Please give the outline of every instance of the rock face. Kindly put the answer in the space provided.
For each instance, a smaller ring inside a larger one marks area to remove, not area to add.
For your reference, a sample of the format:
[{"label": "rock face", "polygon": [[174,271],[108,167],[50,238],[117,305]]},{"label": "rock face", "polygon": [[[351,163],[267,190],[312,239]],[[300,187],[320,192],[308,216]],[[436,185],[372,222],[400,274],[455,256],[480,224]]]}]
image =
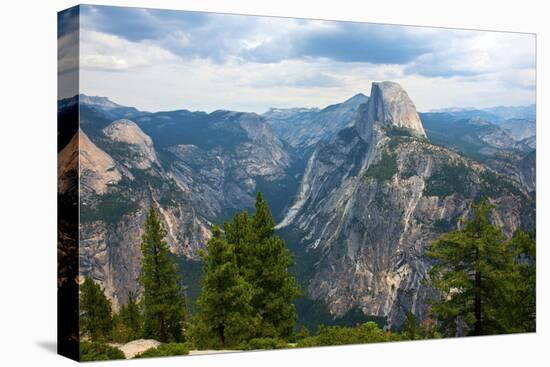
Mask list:
[{"label": "rock face", "polygon": [[369,140],[368,134],[370,133],[372,125],[378,122],[383,125],[408,129],[419,136],[425,137],[426,135],[421,121],[414,104],[407,94],[398,83],[391,82],[372,83],[371,93],[362,122],[358,126],[359,133],[365,140]]},{"label": "rock face", "polygon": [[306,149],[312,147],[317,143],[322,140],[330,139],[340,131],[354,121],[361,105],[367,103],[368,97],[360,93],[352,97],[342,103],[331,105],[321,110],[315,109],[272,109],[263,115],[280,137],[290,145],[295,148]]},{"label": "rock face", "polygon": [[213,223],[220,223],[236,212],[253,207],[256,191],[262,191],[278,221],[279,233],[296,253],[297,269],[308,298],[325,303],[333,316],[341,316],[350,310],[359,309],[366,315],[386,316],[389,327],[400,328],[407,312],[413,312],[420,321],[427,312],[427,300],[434,292],[423,281],[432,264],[424,255],[425,248],[443,233],[453,230],[461,217],[467,216],[470,203],[485,195],[491,197],[496,206],[491,219],[505,228],[507,236],[519,227],[528,228],[534,224],[535,156],[527,142],[515,140],[507,130],[474,116],[462,121],[446,113],[423,114],[424,126],[408,94],[397,83],[381,82],[372,85],[370,98],[361,93],[344,102],[319,109],[272,109],[263,115],[221,110],[208,113],[183,110],[149,113],[116,104],[104,98],[80,96],[80,103],[70,100],[59,101],[60,113],[80,117],[80,126],[63,136],[58,169],[60,193],[76,191],[75,176],[80,178],[79,271],[101,284],[116,308],[127,301],[128,291],[138,291],[141,228],[148,208],[155,204],[168,234],[166,240],[174,254],[187,263],[199,260],[198,252],[208,240]]},{"label": "rock face", "polygon": [[295,180],[287,175],[287,171],[291,163],[291,156],[283,147],[282,142],[273,134],[269,125],[257,114],[226,111],[216,111],[211,114],[201,127],[206,130],[200,136],[213,136],[220,133],[220,140],[224,138],[223,144],[212,144],[208,142],[197,140],[192,144],[175,144],[167,147],[163,150],[171,156],[166,169],[168,174],[189,197],[196,211],[212,221],[221,219],[231,210],[253,207],[256,191],[272,185],[285,185],[288,180]]},{"label": "rock face", "polygon": [[[58,177],[60,177],[60,192],[65,192],[67,188],[65,182],[69,182],[67,172],[80,168],[80,186],[83,193],[86,194],[92,192],[98,194],[102,194],[106,192],[109,185],[116,184],[121,178],[120,172],[116,169],[114,160],[106,153],[95,145],[81,129],[74,136],[70,143],[59,153],[59,168]],[[79,154],[80,152],[80,166],[79,163]]]},{"label": "rock face", "polygon": [[[467,110],[451,112],[433,112],[420,114],[429,140],[435,144],[442,145],[482,162],[493,169],[522,184],[531,192],[533,188],[528,185],[529,180],[522,179],[523,161],[534,151],[536,141],[534,125],[534,120],[521,119],[511,120],[500,120],[500,118],[485,111]],[[532,125],[532,128],[525,128],[522,124]],[[524,108],[518,108],[521,112]],[[510,126],[515,126],[513,130]]]},{"label": "rock face", "polygon": [[141,255],[140,244],[141,229],[148,208],[155,203],[159,208],[161,218],[168,232],[166,239],[173,253],[190,258],[196,257],[198,249],[202,247],[210,235],[210,222],[202,215],[196,213],[189,196],[160,164],[152,140],[134,122],[127,120],[119,120],[98,131],[92,130],[94,138],[105,150],[100,149],[82,130],[79,131],[80,167],[80,246],[79,250],[80,272],[82,276],[90,276],[104,287],[106,294],[113,302],[115,308],[126,302],[128,291],[136,292],[137,288],[136,280],[138,276]]},{"label": "rock face", "polygon": [[520,179],[523,184],[530,192],[534,192],[536,188],[536,150],[534,150],[527,155],[519,162]]},{"label": "rock face", "polygon": [[[158,139],[160,148],[138,123],[125,118],[109,122],[109,115],[102,114],[96,104],[80,108],[87,114],[84,125],[59,154],[60,192],[67,190],[66,186],[74,181],[80,151],[80,275],[89,276],[102,285],[115,308],[126,302],[128,291],[137,292],[140,261],[140,239],[146,212],[151,205],[156,205],[168,233],[166,239],[173,253],[185,259],[198,260],[198,250],[204,247],[209,237],[212,223],[221,221],[233,211],[253,207],[256,191],[271,185],[285,186],[294,179],[289,178],[286,172],[291,162],[291,157],[260,115],[227,111],[215,111],[194,130],[196,144],[165,144],[175,134],[170,124],[149,125],[144,121],[140,122]],[[160,120],[182,124],[192,124],[194,115],[177,113],[182,119],[162,115]],[[176,125],[174,130],[190,135],[181,125]],[[79,104],[64,104],[77,109]],[[146,114],[153,121],[157,117]]]},{"label": "rock face", "polygon": [[103,133],[113,142],[125,144],[130,154],[127,160],[125,160],[124,164],[129,167],[134,167],[140,169],[149,169],[153,164],[158,163],[158,160],[153,145],[152,139],[148,136],[132,121],[126,119],[122,119],[113,122],[105,128],[103,129]]},{"label": "rock face", "polygon": [[467,214],[469,203],[485,194],[493,197],[497,207],[493,214],[494,221],[505,226],[508,235],[527,221],[522,210],[532,204],[526,192],[517,184],[489,169],[445,148],[430,144],[426,139],[420,120],[408,96],[394,83],[373,84],[373,93],[366,107],[358,117],[356,125],[343,130],[330,142],[318,146],[310,158],[295,201],[278,227],[296,234],[304,252],[309,252],[315,259],[308,286],[308,293],[311,298],[325,301],[333,315],[340,316],[358,306],[367,315],[387,316],[389,327],[401,328],[407,312],[412,312],[422,321],[427,311],[427,300],[433,291],[423,283],[431,264],[423,255],[426,247],[442,233],[456,228],[459,219]]},{"label": "rock face", "polygon": [[518,141],[533,137],[536,135],[536,124],[534,119],[508,119],[498,123],[502,128],[506,129],[513,138]]}]

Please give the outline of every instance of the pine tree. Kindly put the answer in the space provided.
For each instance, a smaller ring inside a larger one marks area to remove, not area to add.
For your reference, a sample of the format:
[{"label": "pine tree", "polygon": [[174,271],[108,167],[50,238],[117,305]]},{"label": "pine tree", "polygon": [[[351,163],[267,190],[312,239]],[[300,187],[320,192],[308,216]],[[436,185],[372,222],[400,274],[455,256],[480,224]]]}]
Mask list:
[{"label": "pine tree", "polygon": [[197,322],[197,328],[203,335],[196,336],[203,341],[199,343],[209,347],[220,347],[235,346],[242,342],[251,339],[258,324],[258,318],[255,314],[251,304],[253,289],[240,273],[237,264],[234,245],[229,243],[221,232],[220,228],[216,226],[213,229],[213,235],[207,245],[207,253],[202,252],[204,277],[202,283],[202,291],[198,302],[200,310]]},{"label": "pine tree", "polygon": [[140,338],[142,334],[142,318],[139,307],[136,301],[135,293],[129,292],[128,297],[128,302],[120,308],[118,314],[114,315],[113,320],[114,325],[113,330],[113,339],[120,342],[126,342]]},{"label": "pine tree", "polygon": [[185,305],[182,293],[180,281],[175,260],[170,254],[169,247],[164,239],[166,232],[154,207],[151,207],[146,218],[141,243],[142,258],[141,263],[141,272],[138,280],[143,288],[144,336],[157,339],[164,343],[171,339],[179,342],[182,337],[182,331],[185,314]]},{"label": "pine tree", "polygon": [[137,339],[140,337],[142,320],[139,308],[139,306],[136,301],[136,297],[134,293],[129,292],[128,297],[128,303],[122,307],[119,313],[121,320],[130,330],[132,334],[132,339]]},{"label": "pine tree", "polygon": [[82,332],[90,337],[94,341],[106,339],[112,328],[112,314],[111,305],[109,301],[106,297],[101,287],[90,278],[86,278],[80,288],[80,325]]},{"label": "pine tree", "polygon": [[507,332],[518,332],[535,331],[536,327],[536,238],[534,232],[527,233],[521,230],[517,230],[513,237],[509,242],[509,248],[513,255],[515,262],[513,270],[509,273],[506,291],[500,302],[506,307],[501,309],[500,319],[506,319],[506,324]]},{"label": "pine tree", "polygon": [[506,333],[515,331],[513,310],[521,307],[517,301],[521,298],[518,289],[526,277],[520,273],[518,254],[513,248],[512,242],[507,241],[501,230],[489,221],[489,214],[493,206],[488,200],[484,200],[473,207],[473,219],[462,222],[462,229],[444,235],[427,250],[426,254],[436,260],[436,264],[430,272],[432,284],[441,294],[441,298],[433,304],[432,310],[436,316],[444,334],[450,336],[466,334],[473,335],[480,335]]},{"label": "pine tree", "polygon": [[410,312],[408,312],[406,318],[402,333],[407,339],[411,340],[415,340],[419,338],[419,334],[416,321],[416,318],[414,314]]},{"label": "pine tree", "polygon": [[261,318],[262,324],[258,331],[257,337],[273,337],[288,338],[292,335],[297,317],[295,306],[291,303],[299,294],[299,288],[295,278],[288,271],[289,267],[293,265],[293,257],[283,241],[274,234],[275,223],[267,203],[259,191],[256,198],[254,215],[250,218],[246,212],[236,216],[232,223],[228,223],[224,226],[228,241],[236,246],[237,261],[239,269],[245,280],[251,284],[254,290],[252,305]]}]

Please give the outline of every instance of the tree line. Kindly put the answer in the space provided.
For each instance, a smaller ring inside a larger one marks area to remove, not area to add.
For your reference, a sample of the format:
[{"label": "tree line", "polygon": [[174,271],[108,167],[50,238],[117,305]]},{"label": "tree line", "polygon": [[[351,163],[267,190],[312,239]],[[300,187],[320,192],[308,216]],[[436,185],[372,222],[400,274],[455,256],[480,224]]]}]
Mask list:
[{"label": "tree line", "polygon": [[141,338],[155,339],[164,343],[162,348],[147,354],[152,356],[182,354],[191,349],[269,349],[296,346],[332,345],[399,340],[409,340],[470,335],[483,335],[535,331],[535,320],[535,234],[518,230],[509,241],[500,228],[490,222],[492,205],[487,199],[472,205],[472,217],[461,221],[458,230],[443,235],[427,249],[426,255],[434,261],[427,280],[439,295],[431,301],[431,313],[423,320],[417,320],[413,314],[408,314],[401,332],[384,331],[371,322],[355,327],[320,326],[314,336],[307,329],[295,330],[297,315],[293,302],[301,293],[295,277],[288,271],[295,261],[283,240],[275,234],[273,217],[262,194],[258,192],[253,215],[244,210],[222,226],[214,226],[205,251],[199,251],[204,268],[197,312],[189,315],[176,262],[165,239],[166,233],[156,209],[151,207],[146,217],[141,242],[142,259],[139,279],[140,294],[129,294],[127,303],[115,314],[101,287],[88,277],[80,287],[80,309],[81,331],[87,356],[94,360],[107,355],[113,359],[116,354],[105,343],[110,341],[125,342]]}]

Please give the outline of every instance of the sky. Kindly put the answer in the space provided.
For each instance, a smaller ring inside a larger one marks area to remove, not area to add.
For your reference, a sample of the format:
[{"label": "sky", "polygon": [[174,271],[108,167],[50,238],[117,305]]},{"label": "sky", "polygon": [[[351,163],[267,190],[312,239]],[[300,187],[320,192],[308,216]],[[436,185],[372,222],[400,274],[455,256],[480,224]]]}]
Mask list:
[{"label": "sky", "polygon": [[[536,40],[533,34],[479,31],[350,22],[344,22],[116,7],[86,5],[58,15],[59,73],[60,97],[72,96],[75,91],[63,90],[63,86],[80,71],[80,92],[90,95],[105,96],[115,102],[147,111],[184,109],[207,111],[225,109],[262,113],[273,107],[322,107],[343,101],[358,93],[369,95],[372,82],[389,80],[401,84],[421,112],[447,107],[470,107],[481,108],[502,105],[526,105],[535,103],[536,67]],[[70,52],[79,41],[79,64]],[[79,23],[73,20],[79,10]]]}]

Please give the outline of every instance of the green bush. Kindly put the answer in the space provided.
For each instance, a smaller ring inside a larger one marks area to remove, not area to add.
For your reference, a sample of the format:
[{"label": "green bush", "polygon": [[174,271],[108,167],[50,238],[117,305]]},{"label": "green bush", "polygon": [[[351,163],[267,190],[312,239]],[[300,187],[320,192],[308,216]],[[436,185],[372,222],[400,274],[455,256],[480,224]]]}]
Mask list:
[{"label": "green bush", "polygon": [[507,194],[507,193],[520,196],[521,194],[520,190],[514,186],[514,184],[510,180],[503,176],[489,170],[486,170],[479,175],[482,180],[480,190],[479,197],[488,197],[495,198]]},{"label": "green bush", "polygon": [[157,348],[152,348],[142,353],[135,356],[134,358],[147,358],[151,357],[174,356],[178,356],[185,355],[189,354],[189,345],[186,343],[168,343],[159,345]]},{"label": "green bush", "polygon": [[354,328],[346,327],[324,326],[320,326],[316,335],[298,341],[297,347],[327,346],[383,342],[403,340],[400,335],[382,330],[378,326],[375,322],[368,322]]},{"label": "green bush", "polygon": [[456,164],[446,164],[442,166],[430,176],[426,183],[426,186],[424,190],[424,196],[433,196],[444,197],[456,193],[466,195],[471,186],[470,181],[470,174],[471,170],[461,162]]},{"label": "green bush", "polygon": [[295,335],[295,340],[297,341],[305,339],[311,336],[310,335],[308,328],[303,325],[302,325],[298,332]]},{"label": "green bush", "polygon": [[279,339],[273,338],[254,338],[247,342],[240,345],[238,349],[245,350],[258,350],[262,349],[266,350],[273,349],[279,349],[287,347],[288,344],[284,341]]},{"label": "green bush", "polygon": [[376,178],[380,180],[389,180],[398,171],[396,155],[383,152],[380,160],[375,163],[371,163],[367,170],[365,174],[366,177],[371,177]]},{"label": "green bush", "polygon": [[107,360],[124,359],[125,357],[123,353],[117,348],[108,345],[103,343],[91,342],[80,342],[80,361],[96,361]]}]

